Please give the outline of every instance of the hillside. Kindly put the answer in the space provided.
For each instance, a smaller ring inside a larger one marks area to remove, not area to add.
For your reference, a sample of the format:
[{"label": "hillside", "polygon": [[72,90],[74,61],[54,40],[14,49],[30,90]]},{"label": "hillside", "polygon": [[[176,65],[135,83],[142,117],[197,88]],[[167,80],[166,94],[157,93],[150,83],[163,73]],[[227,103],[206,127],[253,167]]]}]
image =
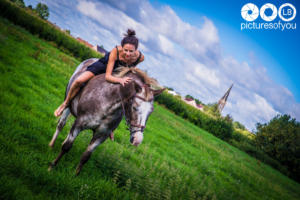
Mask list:
[{"label": "hillside", "polygon": [[60,51],[52,43],[46,42],[4,19],[0,17],[0,86],[1,90],[0,101],[0,178],[0,199],[7,199],[229,199],[300,199],[300,185],[268,166],[255,160],[251,157],[169,111],[162,106],[155,104],[155,109],[149,119],[145,130],[143,143],[137,148],[129,144],[129,133],[123,120],[120,126],[115,132],[115,142],[107,141],[98,147],[78,177],[74,176],[76,166],[91,137],[91,131],[84,131],[76,140],[72,149],[61,161],[55,170],[47,172],[48,165],[57,155],[74,119],[70,119],[60,136],[53,150],[49,149],[48,144],[55,130],[57,120],[53,115],[54,110],[63,100],[65,87],[71,74],[80,61]]}]

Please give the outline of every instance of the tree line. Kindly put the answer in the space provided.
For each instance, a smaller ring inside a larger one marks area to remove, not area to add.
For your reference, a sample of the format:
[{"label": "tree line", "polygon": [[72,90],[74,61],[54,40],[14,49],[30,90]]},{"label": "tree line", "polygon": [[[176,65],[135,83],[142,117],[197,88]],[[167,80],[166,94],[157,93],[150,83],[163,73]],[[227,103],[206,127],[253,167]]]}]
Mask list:
[{"label": "tree line", "polygon": [[[47,5],[39,2],[34,9],[32,6],[33,5],[28,5],[28,8],[32,10],[38,14],[38,16],[39,16],[43,19],[47,20],[49,16],[49,10]],[[18,6],[24,8],[26,7],[25,4],[23,0],[9,0],[14,3]]]},{"label": "tree line", "polygon": [[259,149],[266,153],[271,157],[279,161],[282,165],[286,166],[289,172],[289,176],[293,178],[299,182],[300,180],[300,122],[298,122],[293,118],[289,115],[283,114],[285,115],[277,115],[267,123],[262,124],[258,123],[256,126],[257,130],[255,139],[255,143]]}]

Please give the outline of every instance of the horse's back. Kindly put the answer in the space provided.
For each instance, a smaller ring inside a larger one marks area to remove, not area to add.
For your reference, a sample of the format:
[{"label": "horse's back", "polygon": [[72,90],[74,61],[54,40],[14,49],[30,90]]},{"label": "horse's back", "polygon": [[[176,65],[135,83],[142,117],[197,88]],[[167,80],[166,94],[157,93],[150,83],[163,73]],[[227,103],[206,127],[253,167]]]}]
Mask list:
[{"label": "horse's back", "polygon": [[86,129],[87,128],[94,129],[98,127],[104,130],[104,129],[108,128],[113,130],[118,125],[122,118],[122,110],[120,105],[120,101],[119,90],[120,84],[115,84],[105,81],[105,74],[101,74],[94,77],[89,81],[87,83],[75,97],[72,101],[70,106],[72,114],[76,117],[76,119],[80,125]]},{"label": "horse's back", "polygon": [[[78,114],[83,115],[85,114],[83,113],[105,112],[107,108],[106,107],[107,103],[111,101],[111,100],[115,98],[120,98],[117,95],[118,88],[120,87],[119,84],[114,84],[109,82],[105,80],[105,75],[104,73],[95,76],[84,85],[72,100],[70,105],[71,111],[72,114],[76,117],[78,117]],[[81,72],[79,71],[78,75]]]},{"label": "horse's back", "polygon": [[79,107],[78,105],[79,112],[83,111],[90,112],[95,111],[99,109],[104,111],[107,103],[111,102],[112,100],[113,99],[119,97],[115,94],[119,94],[117,92],[119,87],[121,87],[117,84],[114,84],[109,82],[105,80],[105,74],[99,74],[91,79],[84,87],[81,92],[77,95]]}]

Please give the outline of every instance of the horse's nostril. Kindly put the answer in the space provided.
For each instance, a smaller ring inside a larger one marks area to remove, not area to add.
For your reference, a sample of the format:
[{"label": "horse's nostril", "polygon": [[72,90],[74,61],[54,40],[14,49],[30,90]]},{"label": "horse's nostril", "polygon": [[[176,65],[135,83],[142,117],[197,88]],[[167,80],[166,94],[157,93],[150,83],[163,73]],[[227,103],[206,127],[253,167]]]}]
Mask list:
[{"label": "horse's nostril", "polygon": [[134,139],[134,137],[131,137],[130,140],[131,143],[133,143]]}]

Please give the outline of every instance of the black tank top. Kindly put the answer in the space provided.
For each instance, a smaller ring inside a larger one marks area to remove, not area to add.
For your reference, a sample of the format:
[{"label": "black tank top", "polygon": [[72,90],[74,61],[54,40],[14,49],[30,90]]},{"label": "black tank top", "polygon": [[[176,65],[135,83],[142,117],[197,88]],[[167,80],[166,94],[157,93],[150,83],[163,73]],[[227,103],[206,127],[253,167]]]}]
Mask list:
[{"label": "black tank top", "polygon": [[117,55],[117,61],[116,59],[114,68],[115,68],[117,64],[117,67],[121,66],[123,67],[127,67],[131,68],[129,67],[135,67],[139,62],[142,54],[139,50],[139,56],[135,62],[128,65],[126,62],[120,60],[119,57],[119,52],[117,47],[116,45]]},{"label": "black tank top", "polygon": [[[129,65],[123,61],[122,62],[119,58],[119,52],[117,47],[116,45],[117,55],[117,59],[114,64],[113,70],[114,70],[119,67],[135,67],[139,62],[142,54],[139,50],[139,56],[135,62]],[[105,54],[105,56],[100,59],[98,60],[105,65],[105,69],[106,68],[109,58],[110,52],[109,52]]]}]

